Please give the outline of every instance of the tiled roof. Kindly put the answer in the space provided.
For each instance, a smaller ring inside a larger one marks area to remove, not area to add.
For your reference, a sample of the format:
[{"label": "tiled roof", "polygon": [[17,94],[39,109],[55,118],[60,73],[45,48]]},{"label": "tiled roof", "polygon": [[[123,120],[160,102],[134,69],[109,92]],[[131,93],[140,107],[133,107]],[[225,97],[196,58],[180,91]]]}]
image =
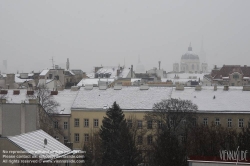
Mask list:
[{"label": "tiled roof", "polygon": [[223,67],[217,70],[212,70],[211,75],[213,78],[214,79],[220,79],[222,77],[226,77],[235,72],[237,72],[244,75],[244,77],[249,77],[250,75],[250,67],[248,66],[232,65],[224,65]]}]

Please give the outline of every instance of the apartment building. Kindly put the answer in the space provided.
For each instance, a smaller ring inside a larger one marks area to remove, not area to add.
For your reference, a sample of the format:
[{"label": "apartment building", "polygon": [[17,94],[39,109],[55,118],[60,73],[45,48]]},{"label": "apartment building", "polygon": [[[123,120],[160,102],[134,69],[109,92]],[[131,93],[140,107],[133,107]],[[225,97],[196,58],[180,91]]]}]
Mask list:
[{"label": "apartment building", "polygon": [[146,129],[143,134],[137,136],[137,143],[147,145],[151,143],[155,139],[153,130],[150,129],[157,128],[161,124],[144,120],[145,113],[152,110],[153,104],[165,99],[176,98],[187,100],[191,100],[195,104],[197,104],[198,108],[194,124],[210,125],[213,124],[229,128],[233,128],[240,132],[242,127],[248,127],[250,123],[250,112],[249,108],[250,104],[250,92],[245,90],[241,87],[226,88],[224,87],[202,87],[197,88],[191,87],[174,88],[170,87],[148,87],[140,89],[140,87],[126,87],[101,89],[97,87],[95,88],[82,87],[77,94],[74,100],[71,108],[70,129],[70,138],[73,143],[73,149],[82,149],[84,143],[88,142],[95,132],[99,131],[103,118],[106,114],[106,110],[116,101],[120,106],[124,113],[129,125],[134,125],[141,129]]}]

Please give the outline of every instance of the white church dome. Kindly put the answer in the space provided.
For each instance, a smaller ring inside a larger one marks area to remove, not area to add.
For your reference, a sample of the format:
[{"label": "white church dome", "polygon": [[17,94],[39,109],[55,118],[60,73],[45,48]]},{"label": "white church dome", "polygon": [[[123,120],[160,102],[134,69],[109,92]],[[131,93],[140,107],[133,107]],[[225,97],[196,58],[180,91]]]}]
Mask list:
[{"label": "white church dome", "polygon": [[199,56],[192,51],[191,43],[189,47],[188,46],[188,51],[183,55],[182,55],[181,59],[184,60],[188,60],[188,59],[192,60],[196,59],[199,60]]}]

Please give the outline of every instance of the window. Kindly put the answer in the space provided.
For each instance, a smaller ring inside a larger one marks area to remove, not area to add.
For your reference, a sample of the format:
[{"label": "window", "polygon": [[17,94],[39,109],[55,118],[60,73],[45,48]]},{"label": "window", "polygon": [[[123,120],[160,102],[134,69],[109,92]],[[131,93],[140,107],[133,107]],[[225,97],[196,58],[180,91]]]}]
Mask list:
[{"label": "window", "polygon": [[89,134],[84,134],[84,141],[87,142],[89,141]]},{"label": "window", "polygon": [[157,123],[158,129],[162,129],[162,121],[158,121]]},{"label": "window", "polygon": [[132,120],[128,120],[127,123],[128,127],[131,128],[132,128]]},{"label": "window", "polygon": [[74,125],[75,127],[79,127],[79,119],[74,119]]},{"label": "window", "polygon": [[147,137],[147,141],[148,145],[151,145],[153,141],[153,137],[150,135],[148,136]]},{"label": "window", "polygon": [[142,136],[138,136],[137,139],[137,143],[140,145],[144,144],[143,143],[143,137]]},{"label": "window", "polygon": [[148,129],[152,129],[152,120],[148,120],[150,121],[147,121],[147,127]]},{"label": "window", "polygon": [[141,130],[142,126],[142,121],[140,120],[137,121],[138,125],[138,129],[139,127]]},{"label": "window", "polygon": [[75,133],[74,136],[74,138],[75,142],[79,142],[79,133]]},{"label": "window", "polygon": [[185,143],[186,141],[186,136],[184,135],[179,136],[181,137],[181,143]]},{"label": "window", "polygon": [[182,119],[181,122],[184,126],[186,123],[186,119]]},{"label": "window", "polygon": [[89,119],[84,119],[84,127],[89,127]]},{"label": "window", "polygon": [[228,127],[232,127],[232,119],[230,117],[228,120]]},{"label": "window", "polygon": [[234,74],[233,77],[234,79],[238,79],[239,77],[239,75],[238,74]]},{"label": "window", "polygon": [[64,143],[65,145],[68,141],[68,138],[66,137],[64,137]]},{"label": "window", "polygon": [[239,128],[242,128],[244,125],[244,123],[243,119],[239,119]]},{"label": "window", "polygon": [[234,86],[234,83],[231,83],[231,86]]},{"label": "window", "polygon": [[94,119],[94,127],[98,127],[99,125],[99,120],[98,119]]},{"label": "window", "polygon": [[208,125],[208,118],[204,118],[203,121],[203,125],[206,126]]},{"label": "window", "polygon": [[58,121],[55,121],[54,124],[54,128],[57,129],[58,129]]},{"label": "window", "polygon": [[197,122],[196,118],[192,118],[192,125],[195,126],[196,126],[197,123],[196,120]]},{"label": "window", "polygon": [[64,129],[68,129],[68,122],[64,122]]},{"label": "window", "polygon": [[215,125],[219,126],[220,124],[220,120],[221,119],[217,118],[215,120]]},{"label": "window", "polygon": [[175,122],[171,117],[170,122],[170,127],[174,127],[175,123]]}]

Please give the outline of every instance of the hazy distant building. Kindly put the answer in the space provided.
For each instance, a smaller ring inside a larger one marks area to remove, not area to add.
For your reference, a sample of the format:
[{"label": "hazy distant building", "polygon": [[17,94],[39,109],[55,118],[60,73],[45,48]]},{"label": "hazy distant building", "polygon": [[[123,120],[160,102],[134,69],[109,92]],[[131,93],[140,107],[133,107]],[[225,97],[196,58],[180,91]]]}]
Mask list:
[{"label": "hazy distant building", "polygon": [[146,73],[146,71],[144,65],[141,63],[140,58],[139,56],[138,59],[138,64],[136,66],[135,73],[138,73],[136,74],[141,73]]},{"label": "hazy distant building", "polygon": [[177,72],[192,73],[206,73],[207,71],[207,67],[208,67],[207,63],[203,62],[201,66],[200,61],[200,59],[198,55],[193,52],[191,44],[191,42],[188,48],[188,51],[184,54],[183,54],[181,58],[180,65],[178,63],[174,63],[173,66],[173,72]]}]

